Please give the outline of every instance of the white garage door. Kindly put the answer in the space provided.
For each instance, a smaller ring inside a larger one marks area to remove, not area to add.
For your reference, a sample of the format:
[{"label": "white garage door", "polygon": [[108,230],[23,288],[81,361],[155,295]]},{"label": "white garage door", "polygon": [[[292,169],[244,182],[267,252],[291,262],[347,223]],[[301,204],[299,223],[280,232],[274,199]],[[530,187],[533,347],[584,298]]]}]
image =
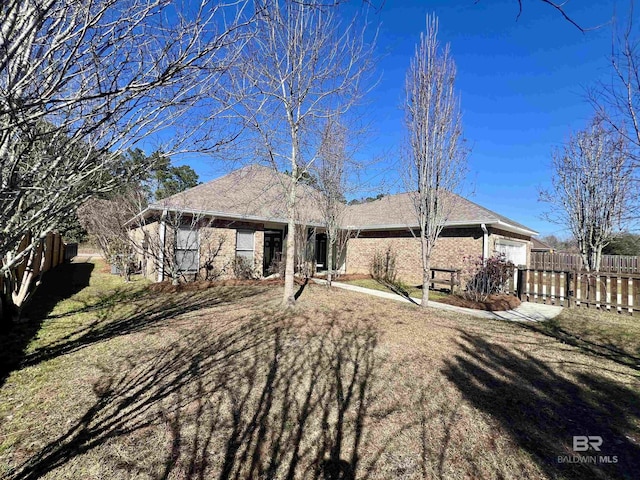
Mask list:
[{"label": "white garage door", "polygon": [[505,255],[506,260],[510,261],[517,266],[522,265],[526,265],[527,261],[527,252],[526,243],[503,239],[496,240],[495,251]]}]

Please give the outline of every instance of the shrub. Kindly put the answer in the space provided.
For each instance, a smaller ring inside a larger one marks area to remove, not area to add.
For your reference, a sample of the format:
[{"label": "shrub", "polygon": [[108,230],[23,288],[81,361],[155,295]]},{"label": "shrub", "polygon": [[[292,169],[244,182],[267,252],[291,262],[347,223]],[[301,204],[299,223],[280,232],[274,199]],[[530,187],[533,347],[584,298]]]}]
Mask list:
[{"label": "shrub", "polygon": [[253,260],[245,257],[239,257],[239,256],[234,259],[233,263],[233,267],[234,275],[237,279],[241,279],[246,280],[255,278],[256,274]]},{"label": "shrub", "polygon": [[376,251],[372,260],[370,267],[370,272],[373,278],[380,281],[384,281],[393,284],[396,282],[396,260],[397,256],[395,252],[391,250],[390,245],[385,252]]},{"label": "shrub", "polygon": [[276,256],[271,262],[266,272],[270,275],[277,274],[280,278],[284,278],[285,274],[286,262],[284,256]]},{"label": "shrub", "polygon": [[515,265],[511,262],[506,260],[504,254],[500,254],[485,260],[480,257],[465,257],[465,267],[462,274],[466,277],[466,288],[464,294],[467,298],[476,301],[485,301],[489,295],[503,293],[508,280],[513,276]]}]

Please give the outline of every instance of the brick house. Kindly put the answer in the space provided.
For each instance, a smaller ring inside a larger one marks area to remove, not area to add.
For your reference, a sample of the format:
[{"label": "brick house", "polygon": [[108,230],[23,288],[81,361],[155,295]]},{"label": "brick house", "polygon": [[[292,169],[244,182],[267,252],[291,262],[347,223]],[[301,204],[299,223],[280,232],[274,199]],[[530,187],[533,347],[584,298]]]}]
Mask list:
[{"label": "brick house", "polygon": [[[266,276],[272,272],[274,264],[281,260],[287,232],[285,193],[288,177],[266,167],[251,165],[168,198],[160,203],[152,204],[139,214],[130,235],[143,247],[139,256],[145,275],[160,281],[167,278],[167,262],[175,262],[176,268],[183,272],[202,275],[201,270],[204,264],[226,276],[232,275],[231,265],[239,257],[252,261],[256,276]],[[387,196],[375,201],[346,207],[341,225],[349,237],[335,267],[344,273],[368,273],[374,254],[389,248],[395,252],[398,276],[408,282],[419,282],[421,277],[420,242],[414,235],[419,235],[411,196],[405,193]],[[516,222],[455,195],[455,207],[443,230],[433,253],[432,266],[442,268],[461,268],[464,256],[489,257],[500,251],[518,265],[528,263],[534,231]],[[317,191],[307,185],[300,185],[296,212],[298,231],[304,247],[301,253],[317,272],[326,268],[327,245]],[[162,243],[162,254],[147,258],[147,243]],[[177,224],[167,220],[178,213],[182,216]],[[204,258],[214,250],[215,258]]]}]

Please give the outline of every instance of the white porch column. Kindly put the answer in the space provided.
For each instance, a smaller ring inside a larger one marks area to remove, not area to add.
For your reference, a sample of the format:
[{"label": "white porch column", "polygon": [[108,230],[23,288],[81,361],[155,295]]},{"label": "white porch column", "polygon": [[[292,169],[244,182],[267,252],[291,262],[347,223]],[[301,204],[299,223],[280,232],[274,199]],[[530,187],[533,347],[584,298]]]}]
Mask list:
[{"label": "white porch column", "polygon": [[161,217],[160,221],[159,230],[159,245],[160,243],[159,261],[157,279],[158,282],[162,282],[164,279],[164,265],[165,257],[166,235],[166,222],[167,210],[164,210]]}]

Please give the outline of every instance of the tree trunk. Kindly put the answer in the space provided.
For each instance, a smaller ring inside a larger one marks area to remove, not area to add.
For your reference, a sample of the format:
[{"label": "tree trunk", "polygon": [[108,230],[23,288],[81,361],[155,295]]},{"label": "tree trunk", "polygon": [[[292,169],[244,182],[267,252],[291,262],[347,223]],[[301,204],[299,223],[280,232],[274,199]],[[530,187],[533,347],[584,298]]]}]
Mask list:
[{"label": "tree trunk", "polygon": [[[40,283],[40,279],[45,258],[44,251],[44,244],[41,239],[31,250],[28,255],[24,260],[25,264],[24,269],[15,269],[4,278],[4,282],[6,287],[3,293],[4,299],[4,313],[6,317],[15,322],[19,321],[24,307],[28,302]],[[16,277],[20,274],[20,278]]]},{"label": "tree trunk", "polygon": [[332,284],[333,255],[334,241],[334,235],[329,233],[327,229],[327,284],[330,288]]},{"label": "tree trunk", "polygon": [[598,247],[588,246],[587,259],[588,261],[587,266],[587,270],[596,272],[600,270],[601,256],[602,247]]},{"label": "tree trunk", "polygon": [[421,238],[423,271],[422,288],[422,295],[421,308],[427,308],[429,300],[429,286],[431,274],[430,265],[430,254],[427,248],[427,241],[424,237]]},{"label": "tree trunk", "polygon": [[[289,307],[295,304],[294,282],[295,268],[295,209],[296,187],[297,181],[292,177],[289,195],[287,200],[288,222],[288,229],[286,243],[285,274],[285,280],[282,304],[285,307]],[[297,172],[292,173],[295,176]]]}]

